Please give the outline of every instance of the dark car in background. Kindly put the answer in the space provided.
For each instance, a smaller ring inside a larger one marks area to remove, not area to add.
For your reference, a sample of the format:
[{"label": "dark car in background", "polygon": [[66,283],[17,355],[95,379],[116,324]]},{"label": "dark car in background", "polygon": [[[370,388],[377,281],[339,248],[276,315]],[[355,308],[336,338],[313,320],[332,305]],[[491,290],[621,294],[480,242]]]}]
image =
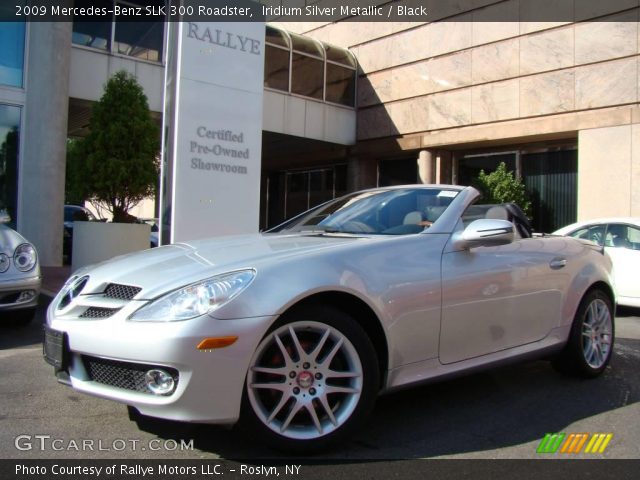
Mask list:
[{"label": "dark car in background", "polygon": [[98,221],[91,211],[82,206],[76,205],[64,205],[64,220],[63,243],[63,255],[66,263],[71,263],[72,256],[73,234],[74,221]]}]

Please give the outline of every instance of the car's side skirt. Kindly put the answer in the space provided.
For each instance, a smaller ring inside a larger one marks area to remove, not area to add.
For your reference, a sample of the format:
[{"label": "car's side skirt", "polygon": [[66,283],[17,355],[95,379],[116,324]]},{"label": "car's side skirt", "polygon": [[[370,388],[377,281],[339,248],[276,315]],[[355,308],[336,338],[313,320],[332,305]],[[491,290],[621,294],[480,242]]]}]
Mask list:
[{"label": "car's side skirt", "polygon": [[436,358],[401,366],[388,372],[386,386],[381,393],[387,393],[419,384],[433,382],[468,374],[478,371],[520,361],[537,359],[547,357],[562,350],[567,341],[571,325],[566,325],[554,329],[544,338],[535,342],[450,364],[443,364]]}]

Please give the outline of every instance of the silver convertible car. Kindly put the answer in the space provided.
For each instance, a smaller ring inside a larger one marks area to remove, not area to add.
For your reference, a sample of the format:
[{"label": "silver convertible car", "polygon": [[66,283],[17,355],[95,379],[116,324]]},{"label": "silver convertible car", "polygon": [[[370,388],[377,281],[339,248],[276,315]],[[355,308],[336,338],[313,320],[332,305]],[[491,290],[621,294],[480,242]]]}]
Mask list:
[{"label": "silver convertible car", "polygon": [[611,261],[596,244],[565,237],[531,237],[527,220],[515,205],[474,206],[480,194],[471,187],[432,185],[382,188],[354,193],[321,205],[264,234],[218,238],[171,245],[125,256],[75,272],[49,306],[45,339],[45,358],[54,365],[57,378],[78,391],[128,404],[141,415],[190,422],[243,425],[269,445],[288,450],[320,449],[350,435],[371,413],[377,394],[510,361],[546,357],[563,372],[591,378],[603,372],[612,356],[614,336],[613,311],[615,300],[610,280]]},{"label": "silver convertible car", "polygon": [[41,285],[41,276],[37,253],[35,247],[16,231],[5,225],[10,219],[3,209],[0,213],[0,323],[8,323],[14,325],[26,325],[32,320],[36,312]]}]

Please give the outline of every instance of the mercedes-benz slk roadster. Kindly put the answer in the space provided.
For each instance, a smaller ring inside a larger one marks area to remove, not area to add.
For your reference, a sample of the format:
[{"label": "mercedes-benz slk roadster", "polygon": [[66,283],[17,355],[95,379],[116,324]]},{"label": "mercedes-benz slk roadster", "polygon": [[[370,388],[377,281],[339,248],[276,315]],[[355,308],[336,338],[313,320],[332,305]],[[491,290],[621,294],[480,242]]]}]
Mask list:
[{"label": "mercedes-benz slk roadster", "polygon": [[45,358],[54,365],[57,378],[80,392],[122,402],[141,415],[188,422],[244,425],[270,445],[289,450],[311,450],[325,447],[351,434],[370,413],[379,393],[525,358],[550,358],[561,372],[593,378],[605,370],[613,352],[615,300],[610,278],[611,261],[596,244],[571,238],[532,236],[528,221],[516,205],[474,205],[480,194],[471,187],[430,185],[381,188],[349,194],[310,210],[266,233],[179,243],[121,257],[75,272],[49,306],[45,334]]}]

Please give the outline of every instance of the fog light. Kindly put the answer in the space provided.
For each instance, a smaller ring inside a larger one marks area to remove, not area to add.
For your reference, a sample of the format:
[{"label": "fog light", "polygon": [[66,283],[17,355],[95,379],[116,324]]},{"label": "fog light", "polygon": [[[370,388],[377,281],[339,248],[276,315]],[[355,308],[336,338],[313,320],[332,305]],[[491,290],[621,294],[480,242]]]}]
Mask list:
[{"label": "fog light", "polygon": [[16,302],[17,303],[22,303],[27,302],[31,300],[35,297],[36,293],[34,290],[26,290],[21,292],[20,292],[19,296]]},{"label": "fog light", "polygon": [[172,376],[167,371],[157,369],[146,371],[145,378],[146,385],[151,392],[157,395],[169,395],[175,390],[175,382]]}]

